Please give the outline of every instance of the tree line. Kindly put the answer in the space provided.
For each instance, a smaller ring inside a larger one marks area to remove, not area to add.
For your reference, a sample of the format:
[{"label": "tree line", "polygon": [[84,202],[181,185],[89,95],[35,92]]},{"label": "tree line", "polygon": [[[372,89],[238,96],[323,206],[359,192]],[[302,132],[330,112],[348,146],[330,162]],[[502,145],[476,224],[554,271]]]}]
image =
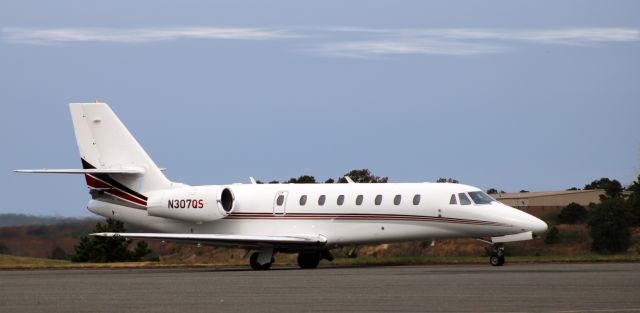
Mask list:
[{"label": "tree line", "polygon": [[[350,177],[354,182],[359,183],[388,183],[388,177],[381,177],[373,175],[369,169],[354,169],[339,178],[337,181],[332,178],[329,178],[323,182],[326,183],[347,183],[345,176]],[[304,184],[308,184],[321,183],[313,176],[307,175],[303,175],[296,178],[291,178],[287,180],[281,182],[276,180],[269,181],[269,184],[288,183]],[[259,184],[265,183],[259,180],[256,182]]]}]

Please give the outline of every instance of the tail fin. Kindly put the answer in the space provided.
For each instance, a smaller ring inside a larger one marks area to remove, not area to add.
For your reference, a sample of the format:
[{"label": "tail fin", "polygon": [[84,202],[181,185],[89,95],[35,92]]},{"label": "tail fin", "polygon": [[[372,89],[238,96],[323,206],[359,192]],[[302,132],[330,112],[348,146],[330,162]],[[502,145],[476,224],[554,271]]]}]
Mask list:
[{"label": "tail fin", "polygon": [[[98,174],[84,173],[90,188],[115,190],[121,198],[127,199],[132,196],[144,201],[133,201],[146,206],[146,197],[141,194],[150,191],[171,188],[171,183],[161,171],[106,103],[70,103],[70,110],[77,142],[84,169],[97,169]],[[115,172],[138,168],[141,173],[133,175],[127,174],[111,174],[101,173],[101,171],[113,170]]]}]

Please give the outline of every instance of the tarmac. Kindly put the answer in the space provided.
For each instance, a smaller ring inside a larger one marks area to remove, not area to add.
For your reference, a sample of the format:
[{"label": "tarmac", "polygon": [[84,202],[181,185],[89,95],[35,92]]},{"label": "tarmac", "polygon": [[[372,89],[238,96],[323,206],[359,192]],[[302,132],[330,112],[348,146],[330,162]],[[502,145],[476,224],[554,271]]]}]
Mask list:
[{"label": "tarmac", "polygon": [[254,271],[243,268],[103,269],[41,270],[22,270],[0,271],[0,312],[286,312],[564,312],[640,312],[640,263],[544,264],[508,264],[503,267],[492,267],[488,265],[456,265],[349,267],[324,267],[310,270],[276,267],[266,271]]}]

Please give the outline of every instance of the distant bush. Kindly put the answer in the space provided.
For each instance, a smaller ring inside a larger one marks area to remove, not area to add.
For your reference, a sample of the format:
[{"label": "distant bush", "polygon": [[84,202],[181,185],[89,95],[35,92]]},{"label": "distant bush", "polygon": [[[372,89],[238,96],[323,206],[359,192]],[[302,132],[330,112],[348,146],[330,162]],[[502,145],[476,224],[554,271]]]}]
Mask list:
[{"label": "distant bush", "polygon": [[568,205],[562,209],[557,217],[557,224],[575,224],[586,221],[588,212],[586,208],[585,208],[580,204],[573,202]]},{"label": "distant bush", "polygon": [[3,243],[0,242],[0,254],[10,254],[11,252],[11,251],[8,246],[7,246]]},{"label": "distant bush", "polygon": [[626,189],[631,192],[631,194],[628,199],[629,208],[631,221],[632,226],[640,227],[640,174],[636,180]]},{"label": "distant bush", "polygon": [[627,209],[627,204],[621,196],[614,198],[603,198],[600,204],[591,206],[588,224],[589,228],[589,233],[592,239],[592,250],[604,254],[625,252],[631,244],[631,236],[629,228],[630,223],[629,216],[629,212]]},{"label": "distant bush", "polygon": [[560,241],[558,228],[555,226],[551,226],[547,231],[545,234],[544,241],[547,244],[554,244],[559,242]]},{"label": "distant bush", "polygon": [[553,224],[557,223],[557,221],[559,213],[558,211],[549,211],[551,212],[544,213],[540,218],[548,224]]},{"label": "distant bush", "polygon": [[36,237],[45,238],[46,238],[47,232],[47,227],[45,226],[34,226],[28,230],[28,235]]},{"label": "distant bush", "polygon": [[56,246],[51,252],[49,256],[50,259],[53,259],[66,260],[69,258],[68,254],[61,248],[58,246]]}]

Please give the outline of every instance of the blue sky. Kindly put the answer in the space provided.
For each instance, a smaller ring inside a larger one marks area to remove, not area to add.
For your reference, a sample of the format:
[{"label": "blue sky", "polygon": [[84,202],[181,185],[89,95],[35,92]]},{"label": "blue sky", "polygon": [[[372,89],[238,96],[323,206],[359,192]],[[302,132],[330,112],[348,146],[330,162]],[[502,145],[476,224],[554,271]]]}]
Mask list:
[{"label": "blue sky", "polygon": [[640,1],[272,1],[102,1],[44,1],[4,0],[0,4],[0,129],[3,151],[0,155],[2,199],[0,212],[71,215],[89,215],[84,206],[89,198],[81,176],[21,175],[10,173],[13,168],[78,168],[80,164],[66,103],[100,100],[108,102],[171,180],[194,184],[221,184],[248,181],[248,175],[263,180],[282,180],[308,173],[320,179],[335,178],[353,168],[366,168],[395,182],[421,182],[449,176],[484,189],[493,187],[507,191],[565,189],[608,176],[629,184],[640,172],[640,138],[637,130],[640,103]]}]

